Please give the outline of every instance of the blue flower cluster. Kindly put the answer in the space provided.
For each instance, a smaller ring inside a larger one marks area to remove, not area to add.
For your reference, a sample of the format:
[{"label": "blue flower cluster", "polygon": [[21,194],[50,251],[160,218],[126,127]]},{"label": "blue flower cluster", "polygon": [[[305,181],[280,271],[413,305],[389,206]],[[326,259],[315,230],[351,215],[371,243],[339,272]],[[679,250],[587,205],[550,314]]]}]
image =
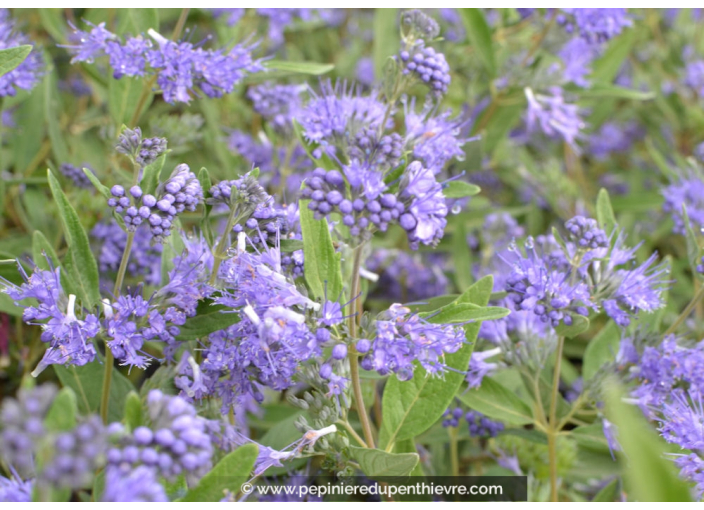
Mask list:
[{"label": "blue flower cluster", "polygon": [[85,168],[95,174],[95,172],[89,164],[85,163],[79,167],[73,165],[69,163],[62,163],[59,167],[59,172],[73,183],[76,187],[86,189],[92,189],[93,185],[82,169]]},{"label": "blue flower cluster", "polygon": [[107,453],[108,470],[113,471],[111,481],[119,481],[119,478],[133,476],[133,471],[143,466],[172,482],[180,475],[184,475],[190,485],[194,484],[212,468],[213,447],[209,433],[208,421],[196,414],[195,408],[181,397],[166,395],[159,390],[151,390],[147,397],[147,402],[150,426],[140,426],[130,433],[118,432],[117,446],[109,449]]},{"label": "blue flower cluster", "polygon": [[579,249],[593,250],[599,248],[606,248],[610,245],[608,238],[603,230],[599,228],[597,221],[593,219],[580,216],[575,216],[566,222],[565,227],[569,234],[572,241],[575,242]]},{"label": "blue flower cluster", "polygon": [[136,164],[143,168],[155,162],[162,154],[166,153],[168,143],[166,139],[158,137],[148,138],[143,138],[141,128],[137,126],[134,130],[126,128],[122,131],[118,137],[118,141],[115,147],[116,151],[127,156]]},{"label": "blue flower cluster", "polygon": [[363,355],[359,365],[366,370],[373,370],[384,376],[394,372],[400,380],[409,380],[413,377],[416,360],[431,375],[442,375],[447,369],[444,360],[444,355],[453,353],[459,350],[465,342],[464,331],[461,326],[430,323],[400,304],[393,304],[375,324],[375,337],[371,343],[365,339],[359,340],[355,348]]},{"label": "blue flower cluster", "polygon": [[138,185],[132,186],[129,190],[132,200],[127,195],[123,186],[116,185],[111,188],[112,197],[108,201],[108,205],[120,213],[124,212],[124,220],[129,231],[135,231],[142,222],[148,222],[155,241],[161,242],[171,234],[171,230],[176,216],[186,210],[194,211],[203,198],[202,190],[198,179],[186,164],[179,164],[173,171],[168,180],[160,185],[155,192],[156,196],[151,194],[144,194],[142,188]]},{"label": "blue flower cluster", "polygon": [[458,427],[460,419],[464,418],[468,425],[470,437],[488,438],[497,436],[499,432],[504,431],[505,425],[501,422],[495,421],[476,411],[471,410],[466,412],[459,406],[454,408],[448,408],[443,415],[444,419],[442,423],[443,427]]},{"label": "blue flower cluster", "polygon": [[[18,90],[31,90],[38,84],[43,74],[44,66],[42,55],[34,46],[32,50],[25,60],[12,70],[0,76],[0,98],[7,96],[15,96]],[[2,50],[32,43],[30,39],[24,34],[16,30],[15,23],[12,19],[8,9],[0,9],[0,50]]]},{"label": "blue flower cluster", "polygon": [[37,324],[42,326],[41,340],[49,345],[33,374],[37,375],[51,364],[66,364],[80,366],[93,361],[96,353],[95,348],[90,340],[97,335],[100,329],[100,324],[96,315],[88,313],[76,315],[76,295],[66,296],[60,282],[60,268],[45,271],[37,268],[29,277],[20,263],[18,268],[25,282],[18,287],[6,280],[0,280],[0,284],[4,285],[4,291],[20,306],[19,301],[33,298],[37,303],[24,307],[23,320],[29,324]]},{"label": "blue flower cluster", "polygon": [[[158,285],[161,281],[161,273],[162,243],[151,244],[152,236],[149,227],[144,223],[135,229],[133,246],[127,268],[127,272],[130,276],[141,277],[146,285]],[[90,233],[92,238],[100,245],[97,259],[101,276],[118,271],[122,256],[126,247],[127,239],[127,234],[114,219],[97,223]],[[108,286],[109,290],[113,290]]]},{"label": "blue flower cluster", "polygon": [[150,29],[149,34],[156,44],[142,35],[129,38],[123,42],[121,38],[107,30],[104,22],[98,25],[91,25],[91,30],[86,32],[74,27],[73,44],[68,47],[74,55],[71,62],[86,62],[91,63],[97,58],[107,56],[115,79],[125,76],[154,76],[166,102],[173,103],[180,102],[189,103],[193,94],[201,93],[208,97],[215,98],[231,93],[239,82],[249,74],[262,71],[263,67],[260,61],[251,59],[252,46],[236,45],[228,51],[222,50],[206,50],[189,42],[172,42]]},{"label": "blue flower cluster", "polygon": [[203,362],[199,365],[191,358],[184,355],[185,361],[180,364],[179,370],[182,375],[176,379],[176,384],[188,398],[200,399],[215,393],[222,398],[224,412],[252,395],[259,402],[264,398],[260,388],[265,386],[281,391],[292,385],[302,363],[321,353],[321,345],[331,337],[325,328],[312,329],[302,312],[320,307],[299,292],[293,283],[282,274],[281,255],[278,247],[258,245],[258,252],[252,253],[246,251],[245,233],[239,233],[237,255],[224,261],[220,269],[219,276],[223,283],[223,289],[214,301],[240,315],[240,322],[226,329],[211,334],[203,352]]}]

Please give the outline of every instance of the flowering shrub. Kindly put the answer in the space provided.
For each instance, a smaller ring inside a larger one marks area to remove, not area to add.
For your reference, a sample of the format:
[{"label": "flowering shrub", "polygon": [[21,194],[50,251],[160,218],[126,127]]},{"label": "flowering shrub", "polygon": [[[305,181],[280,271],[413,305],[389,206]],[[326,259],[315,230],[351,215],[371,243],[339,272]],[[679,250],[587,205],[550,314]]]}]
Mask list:
[{"label": "flowering shrub", "polygon": [[299,485],[320,477],[504,475],[526,477],[530,501],[701,500],[704,496],[704,301],[704,49],[700,38],[704,14],[698,9],[259,9],[0,9],[0,501],[228,501],[277,499],[245,492],[243,483]]}]

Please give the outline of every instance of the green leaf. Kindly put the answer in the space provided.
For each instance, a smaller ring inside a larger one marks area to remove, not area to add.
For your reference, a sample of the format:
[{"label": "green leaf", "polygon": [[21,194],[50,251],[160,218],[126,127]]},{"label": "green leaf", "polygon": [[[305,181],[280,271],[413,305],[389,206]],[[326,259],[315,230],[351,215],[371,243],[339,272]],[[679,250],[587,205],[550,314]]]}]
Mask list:
[{"label": "green leaf", "polygon": [[[50,264],[47,261],[46,257],[48,257],[55,268],[60,266],[59,258],[50,242],[46,238],[42,232],[38,231],[34,231],[32,238],[32,253],[34,262],[41,270],[51,270]],[[61,274],[62,284],[66,275]]]},{"label": "green leaf", "polygon": [[606,416],[616,427],[618,440],[622,448],[626,463],[624,475],[624,480],[627,492],[634,500],[640,501],[667,502],[692,501],[688,484],[679,478],[673,461],[664,457],[667,447],[664,441],[648,423],[640,411],[634,406],[623,402],[623,389],[613,380],[606,390]]},{"label": "green leaf", "polygon": [[379,80],[383,75],[384,67],[388,58],[396,54],[400,47],[398,23],[398,10],[394,8],[375,9],[373,23],[373,48],[372,53],[374,64],[374,76]]},{"label": "green leaf", "polygon": [[68,147],[64,138],[62,130],[59,122],[61,109],[58,98],[58,90],[56,84],[56,73],[52,70],[48,70],[44,78],[44,119],[47,126],[47,130],[51,144],[51,149],[55,160],[59,162],[66,162],[70,160]]},{"label": "green leaf", "polygon": [[32,238],[32,253],[34,262],[41,270],[52,270],[58,267],[61,268],[60,276],[62,285],[65,291],[69,294],[77,294],[77,285],[73,277],[62,265],[52,245],[46,238],[43,233],[39,231],[34,231]]},{"label": "green leaf", "polygon": [[500,307],[480,307],[471,303],[452,303],[435,312],[420,314],[425,317],[433,323],[444,324],[462,323],[470,321],[482,321],[499,319],[508,316],[511,310]]},{"label": "green leaf", "polygon": [[225,329],[240,321],[240,317],[239,313],[230,311],[226,307],[218,305],[212,305],[204,309],[202,313],[199,312],[196,316],[188,318],[183,326],[180,326],[180,332],[177,338],[181,341],[193,340],[207,336],[211,333]]},{"label": "green leaf", "polygon": [[313,299],[324,299],[326,295],[335,300],[342,290],[342,280],[339,255],[335,251],[326,219],[316,220],[313,213],[308,207],[309,201],[301,201],[299,207],[301,228],[304,247],[304,271],[305,277],[312,294]]},{"label": "green leaf", "polygon": [[604,53],[592,66],[591,81],[598,83],[611,83],[618,73],[624,61],[628,56],[635,43],[637,31],[633,30],[625,30],[622,34],[610,41]]},{"label": "green leaf", "polygon": [[62,432],[74,429],[76,425],[77,405],[76,395],[70,387],[64,387],[59,391],[48,412],[44,422],[48,430],[53,431],[58,431]]},{"label": "green leaf", "polygon": [[[71,365],[52,365],[62,385],[70,388],[75,392],[79,412],[84,415],[98,412],[100,407],[104,370],[104,360],[101,364],[97,361],[78,367]],[[116,422],[121,420],[127,396],[131,391],[135,391],[134,385],[123,375],[118,371],[114,369],[110,391],[110,405],[108,409],[108,422]]]},{"label": "green leaf", "polygon": [[607,325],[589,342],[585,351],[583,361],[583,371],[582,373],[584,381],[589,381],[603,365],[613,361],[618,350],[621,336],[621,331],[613,321],[609,321]]},{"label": "green leaf", "polygon": [[[412,380],[401,382],[395,375],[389,379],[384,390],[382,405],[383,415],[381,437],[383,445],[389,445],[395,442],[417,436],[432,426],[442,415],[449,405],[463,380],[463,372],[467,369],[478,331],[480,326],[480,321],[464,325],[466,344],[456,352],[445,356],[445,362],[449,368],[442,378],[429,376],[422,367],[417,366]],[[493,277],[487,276],[478,281],[457,299],[458,306],[469,304],[481,307],[487,305],[493,286]],[[433,323],[442,323],[443,317],[442,312],[427,319]]]},{"label": "green leaf", "polygon": [[452,181],[443,186],[443,193],[446,198],[462,198],[475,195],[481,191],[480,187],[470,183],[462,181]]},{"label": "green leaf", "polygon": [[298,62],[275,60],[270,60],[263,63],[266,68],[285,72],[318,76],[330,72],[335,68],[335,64],[327,64],[312,62]]},{"label": "green leaf", "polygon": [[588,318],[578,314],[570,314],[572,320],[572,324],[568,325],[563,321],[555,328],[555,332],[559,335],[568,338],[573,338],[585,331],[589,328],[590,322]]},{"label": "green leaf", "polygon": [[138,36],[146,33],[149,29],[153,29],[158,32],[159,30],[159,22],[158,9],[152,8],[131,8],[127,9],[120,9],[119,13],[120,21],[115,32],[120,35],[124,35],[129,34],[133,36]]},{"label": "green leaf", "polygon": [[241,485],[248,480],[258,454],[258,448],[256,444],[250,443],[240,447],[226,456],[207,474],[200,480],[196,487],[188,491],[181,501],[188,502],[219,502],[224,496],[224,492],[228,490],[236,494],[239,490]]},{"label": "green leaf", "polygon": [[[166,154],[162,154],[153,162],[144,168],[143,175],[140,184],[144,194],[154,194],[155,191],[158,185],[159,177],[165,164]],[[205,189],[209,190],[210,188]]]},{"label": "green leaf", "polygon": [[161,281],[165,282],[169,281],[169,273],[174,267],[173,259],[183,253],[185,249],[185,245],[180,234],[182,230],[179,218],[176,218],[172,224],[172,230],[175,233],[168,237],[166,242],[162,244],[161,265]]},{"label": "green leaf", "polygon": [[452,261],[454,268],[456,285],[458,289],[464,289],[470,286],[473,280],[472,269],[473,265],[471,259],[472,255],[467,243],[467,232],[463,218],[456,218],[452,223],[451,253]]},{"label": "green leaf", "polygon": [[58,42],[62,43],[66,42],[66,37],[67,33],[66,26],[66,22],[63,16],[63,9],[55,8],[43,8],[38,10],[38,12],[42,27]]},{"label": "green leaf", "polygon": [[302,241],[294,239],[280,239],[280,252],[288,253],[304,249],[304,245]]},{"label": "green leaf", "polygon": [[[412,438],[396,442],[393,453],[402,454],[413,453],[417,453],[417,450],[415,442]],[[415,467],[410,474],[410,476],[425,476],[425,474],[421,462],[419,462]]]},{"label": "green leaf", "polygon": [[516,425],[530,424],[534,422],[531,410],[516,394],[490,377],[484,377],[481,386],[475,389],[470,389],[465,392],[458,393],[457,397],[471,409],[476,410],[492,418]]},{"label": "green leaf", "polygon": [[607,235],[611,234],[616,227],[617,223],[611,203],[608,191],[604,188],[601,188],[597,197],[596,209],[597,219],[600,227],[604,230]]},{"label": "green leaf", "polygon": [[420,460],[417,453],[389,453],[382,450],[365,448],[350,446],[351,457],[358,462],[362,471],[367,476],[372,478],[377,477],[401,477],[410,475]]},{"label": "green leaf", "polygon": [[[108,93],[108,110],[115,124],[119,126],[124,124],[131,128],[136,127],[130,125],[139,105],[144,84],[142,79],[124,76],[118,80],[114,79],[109,80]],[[151,103],[154,96],[153,92],[149,91],[147,99],[142,108],[143,112]]]},{"label": "green leaf", "polygon": [[591,87],[575,89],[581,98],[593,98],[597,99],[604,98],[631,99],[629,100],[644,101],[655,98],[655,93],[651,91],[641,91],[608,84],[593,84]]},{"label": "green leaf", "polygon": [[28,56],[32,50],[32,45],[23,45],[0,50],[0,77],[10,72],[19,66]]},{"label": "green leaf", "polygon": [[90,169],[86,168],[82,168],[82,171],[91,182],[98,192],[99,191],[104,198],[108,199],[113,198],[109,188],[101,183],[99,179]]},{"label": "green leaf", "polygon": [[100,302],[99,279],[97,264],[90,248],[88,238],[76,212],[69,202],[53,174],[48,169],[47,174],[52,194],[56,203],[67,243],[69,248],[65,260],[68,271],[76,282],[80,297],[87,308],[93,308]]},{"label": "green leaf", "polygon": [[619,486],[620,482],[619,478],[615,478],[605,486],[596,494],[592,500],[592,502],[615,502],[619,492]]},{"label": "green leaf", "polygon": [[473,48],[478,54],[487,69],[490,77],[496,76],[496,66],[493,47],[491,29],[481,9],[475,8],[466,8],[460,10],[462,20],[470,42]]},{"label": "green leaf", "polygon": [[609,445],[604,433],[602,423],[599,421],[588,425],[580,426],[568,432],[581,447],[606,453],[610,453]]},{"label": "green leaf", "polygon": [[124,420],[128,430],[133,431],[138,427],[143,424],[142,409],[142,403],[140,397],[135,391],[131,391],[127,396],[125,402]]}]

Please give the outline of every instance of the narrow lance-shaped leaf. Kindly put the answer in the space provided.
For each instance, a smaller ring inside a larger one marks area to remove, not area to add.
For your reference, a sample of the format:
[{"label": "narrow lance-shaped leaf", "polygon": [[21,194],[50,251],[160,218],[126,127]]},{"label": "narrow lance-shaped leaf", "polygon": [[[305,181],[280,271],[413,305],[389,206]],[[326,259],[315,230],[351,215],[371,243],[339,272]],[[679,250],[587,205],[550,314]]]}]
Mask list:
[{"label": "narrow lance-shaped leaf", "polygon": [[313,213],[308,207],[308,201],[301,201],[299,206],[301,228],[303,240],[304,252],[305,277],[314,299],[324,298],[326,294],[335,300],[341,292],[342,288],[342,280],[339,257],[335,252],[326,219],[316,220]]},{"label": "narrow lance-shaped leaf", "polygon": [[66,262],[71,262],[67,269],[75,281],[85,306],[90,308],[95,306],[100,302],[99,277],[97,264],[90,247],[87,235],[75,210],[69,202],[51,171],[47,170],[48,179],[52,194],[56,203],[66,239],[69,248],[66,258]]},{"label": "narrow lance-shaped leaf", "polygon": [[335,64],[328,64],[312,62],[298,62],[274,60],[269,60],[264,63],[264,66],[269,69],[301,74],[314,75],[321,75],[330,72],[335,68]]},{"label": "narrow lance-shaped leaf", "polygon": [[481,9],[475,8],[465,8],[460,11],[463,23],[469,39],[474,50],[476,51],[486,67],[490,76],[495,76],[496,72],[496,66],[492,40],[491,28],[487,22]]},{"label": "narrow lance-shaped leaf", "polygon": [[616,427],[616,436],[626,458],[624,478],[627,491],[636,501],[692,501],[688,484],[679,478],[672,459],[665,458],[666,446],[664,441],[648,423],[638,408],[623,401],[623,389],[611,380],[611,384],[606,386],[606,416]]}]

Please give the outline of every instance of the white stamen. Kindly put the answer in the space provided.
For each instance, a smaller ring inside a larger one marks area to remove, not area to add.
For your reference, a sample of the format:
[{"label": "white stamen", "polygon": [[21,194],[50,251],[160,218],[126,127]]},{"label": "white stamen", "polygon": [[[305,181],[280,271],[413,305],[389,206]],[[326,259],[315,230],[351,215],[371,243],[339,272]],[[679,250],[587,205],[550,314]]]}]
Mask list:
[{"label": "white stamen", "polygon": [[261,325],[261,321],[259,317],[252,307],[248,302],[247,304],[243,310],[244,312],[251,321],[253,323],[257,326]]},{"label": "white stamen", "polygon": [[161,46],[162,46],[168,42],[169,41],[160,34],[153,29],[150,28],[147,33]]},{"label": "white stamen", "polygon": [[360,267],[359,272],[360,276],[372,282],[377,282],[379,279],[379,275],[368,270],[362,267]]},{"label": "white stamen", "polygon": [[69,297],[66,316],[68,322],[73,322],[78,320],[75,314],[75,305],[76,297],[74,294],[70,294]]},{"label": "white stamen", "polygon": [[243,231],[238,234],[238,242],[237,247],[238,253],[244,253],[246,250],[246,235]]},{"label": "white stamen", "polygon": [[110,301],[106,298],[102,300],[105,317],[109,319],[113,317],[113,309],[111,305],[110,306]]}]

